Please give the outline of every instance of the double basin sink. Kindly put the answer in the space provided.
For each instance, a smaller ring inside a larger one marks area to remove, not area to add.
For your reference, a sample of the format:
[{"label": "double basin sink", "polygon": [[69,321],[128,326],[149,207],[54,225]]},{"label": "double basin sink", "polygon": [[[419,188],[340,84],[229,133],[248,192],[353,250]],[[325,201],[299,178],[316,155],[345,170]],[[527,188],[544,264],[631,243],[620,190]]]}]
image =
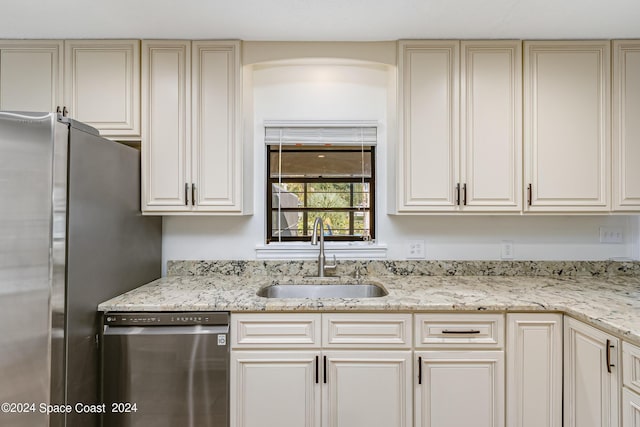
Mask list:
[{"label": "double basin sink", "polygon": [[319,283],[309,284],[301,283],[299,284],[276,284],[265,287],[258,290],[257,296],[268,298],[310,298],[314,299],[323,298],[373,298],[386,296],[388,293],[384,288],[376,284],[370,283],[343,283],[337,284],[327,283],[317,284]]}]

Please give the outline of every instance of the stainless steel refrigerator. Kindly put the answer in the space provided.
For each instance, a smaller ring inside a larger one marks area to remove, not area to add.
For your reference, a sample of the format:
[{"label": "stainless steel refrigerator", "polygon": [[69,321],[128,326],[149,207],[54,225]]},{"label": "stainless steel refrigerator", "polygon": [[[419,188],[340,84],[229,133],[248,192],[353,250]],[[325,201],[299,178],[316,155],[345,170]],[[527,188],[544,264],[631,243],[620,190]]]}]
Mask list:
[{"label": "stainless steel refrigerator", "polygon": [[[99,404],[97,331],[99,320],[96,309],[98,303],[155,279],[161,275],[161,217],[142,217],[140,210],[140,155],[138,150],[100,137],[94,128],[51,113],[20,113],[0,112],[0,403],[4,403],[0,415],[0,426],[25,427],[53,426],[88,427],[98,426],[99,414],[84,412],[77,404]],[[68,414],[47,414],[48,405],[72,405]]]}]

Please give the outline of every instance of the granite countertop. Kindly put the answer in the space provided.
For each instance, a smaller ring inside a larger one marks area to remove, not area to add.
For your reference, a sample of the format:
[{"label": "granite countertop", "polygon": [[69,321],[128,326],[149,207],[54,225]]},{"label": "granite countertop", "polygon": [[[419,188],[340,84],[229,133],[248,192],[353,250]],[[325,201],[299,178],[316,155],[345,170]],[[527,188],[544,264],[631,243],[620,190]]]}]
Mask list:
[{"label": "granite countertop", "polygon": [[[640,275],[591,276],[587,275],[521,276],[492,275],[476,276],[441,276],[389,274],[363,277],[360,281],[378,283],[388,291],[388,296],[377,298],[347,299],[269,299],[257,296],[256,292],[262,287],[279,283],[314,284],[318,278],[301,279],[301,276],[247,274],[227,273],[222,274],[200,275],[175,275],[162,278],[98,305],[100,311],[220,311],[243,312],[358,311],[498,311],[502,312],[533,311],[556,311],[565,313],[640,346]],[[326,279],[330,283],[354,282],[353,277]]]}]

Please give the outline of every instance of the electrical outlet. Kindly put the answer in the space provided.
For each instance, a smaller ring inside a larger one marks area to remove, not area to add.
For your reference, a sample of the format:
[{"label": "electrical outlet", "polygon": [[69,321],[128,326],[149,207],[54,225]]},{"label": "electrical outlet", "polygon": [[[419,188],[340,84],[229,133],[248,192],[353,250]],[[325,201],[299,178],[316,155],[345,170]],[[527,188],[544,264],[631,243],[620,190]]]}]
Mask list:
[{"label": "electrical outlet", "polygon": [[505,260],[509,260],[514,259],[514,254],[513,241],[511,241],[505,240],[501,242],[501,259]]},{"label": "electrical outlet", "polygon": [[425,250],[425,240],[412,240],[408,241],[408,245],[407,250],[408,248],[407,259],[423,259],[426,257]]},{"label": "electrical outlet", "polygon": [[599,230],[600,239],[600,243],[623,243],[623,232],[622,228],[618,227],[600,227]]}]

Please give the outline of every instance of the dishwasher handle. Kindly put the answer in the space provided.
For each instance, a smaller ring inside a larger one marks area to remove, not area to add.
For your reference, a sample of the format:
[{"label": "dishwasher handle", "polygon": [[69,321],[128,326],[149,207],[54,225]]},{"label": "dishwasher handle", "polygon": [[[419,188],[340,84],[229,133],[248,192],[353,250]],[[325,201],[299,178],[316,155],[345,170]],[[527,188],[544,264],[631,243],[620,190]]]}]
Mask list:
[{"label": "dishwasher handle", "polygon": [[209,334],[229,334],[229,325],[217,325],[213,326],[205,325],[175,326],[114,326],[104,325],[104,336],[113,335],[186,335]]}]

